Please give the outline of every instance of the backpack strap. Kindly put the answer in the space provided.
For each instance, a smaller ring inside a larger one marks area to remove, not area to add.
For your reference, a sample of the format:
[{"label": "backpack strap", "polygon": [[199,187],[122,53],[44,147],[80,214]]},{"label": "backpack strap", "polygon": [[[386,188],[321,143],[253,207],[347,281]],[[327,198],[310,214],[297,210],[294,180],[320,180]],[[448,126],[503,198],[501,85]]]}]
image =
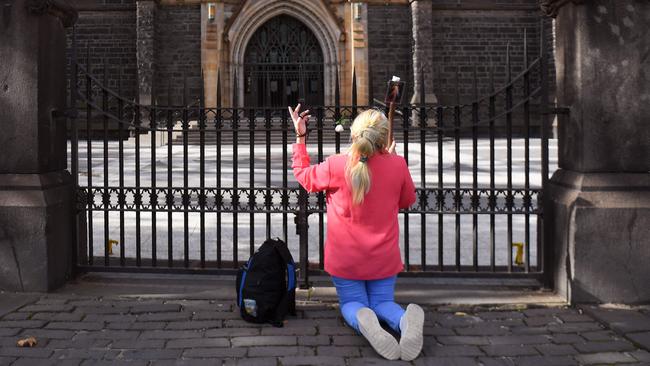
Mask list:
[{"label": "backpack strap", "polygon": [[295,302],[295,290],[296,286],[295,267],[295,263],[285,243],[278,238],[276,240],[272,240],[273,246],[283,259],[287,267],[287,290],[283,295],[276,309],[275,321],[271,323],[277,327],[282,327],[282,321],[284,317],[284,314],[288,313],[295,316],[296,315]]},{"label": "backpack strap", "polygon": [[238,305],[241,309],[243,302],[243,290],[245,283],[248,271],[251,267],[252,261],[252,256],[247,263],[243,268],[242,273],[240,286],[238,290]]},{"label": "backpack strap", "polygon": [[286,244],[278,238],[278,239],[271,241],[273,242],[273,246],[278,252],[283,259],[287,267],[287,279],[288,277],[287,290],[290,291],[295,289],[296,285],[295,268],[295,264]]}]

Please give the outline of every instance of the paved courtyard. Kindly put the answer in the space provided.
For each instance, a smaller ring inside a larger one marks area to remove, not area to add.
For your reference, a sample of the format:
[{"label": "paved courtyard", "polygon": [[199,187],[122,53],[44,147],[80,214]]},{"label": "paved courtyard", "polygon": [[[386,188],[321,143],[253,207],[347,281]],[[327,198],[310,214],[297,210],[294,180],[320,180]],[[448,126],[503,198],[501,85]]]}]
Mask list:
[{"label": "paved courtyard", "polygon": [[[419,264],[423,246],[426,252],[427,264],[438,265],[438,249],[442,244],[444,264],[455,264],[455,220],[453,215],[445,215],[443,222],[444,240],[438,244],[438,215],[427,215],[425,237],[421,236],[421,215],[409,215],[409,259],[412,264]],[[282,147],[276,144],[271,146],[271,152],[268,156],[263,142],[253,147],[252,160],[250,145],[240,144],[237,151],[237,183],[239,187],[250,187],[250,162],[254,161],[253,182],[254,187],[266,187],[266,160],[271,159],[271,186],[280,187],[285,173],[290,186],[297,186],[290,168],[285,172],[282,168]],[[183,146],[173,144],[171,158],[168,162],[168,146],[156,147],[156,160],[152,163],[149,147],[140,147],[140,187],[150,187],[152,166],[156,165],[156,182],[158,187],[167,187],[168,171],[172,174],[172,187],[183,188]],[[428,187],[438,187],[438,143],[427,141],[423,153],[418,143],[409,143],[409,164],[416,187],[422,187],[423,179]],[[233,214],[223,213],[222,217],[221,238],[221,255],[226,260],[232,259],[233,233],[237,230],[239,259],[248,258],[250,242],[250,214],[238,214],[236,227]],[[234,151],[232,144],[221,146],[221,172],[216,172],[216,145],[205,146],[205,187],[215,187],[218,176],[223,187],[233,187]],[[506,265],[508,256],[507,221],[505,215],[497,215],[495,222],[495,265]],[[490,220],[488,215],[478,215],[478,265],[488,265],[490,261]],[[472,187],[472,139],[461,139],[460,144],[460,182],[462,187]],[[507,147],[505,139],[497,139],[495,143],[495,183],[497,188],[507,186]],[[461,215],[461,265],[471,265],[473,260],[472,243],[472,215]],[[455,184],[454,157],[455,148],[453,139],[443,142],[443,180],[445,188],[453,188]],[[524,188],[524,139],[513,139],[513,187]],[[128,211],[125,215],[125,243],[115,248],[114,255],[118,256],[123,249],[127,258],[135,258],[135,213]],[[530,187],[536,189],[541,186],[541,140],[530,139]],[[489,187],[489,140],[481,138],[478,142],[478,186],[484,188]],[[93,186],[101,186],[104,181],[104,154],[102,141],[92,141],[92,176]],[[205,222],[206,260],[217,259],[216,213],[207,213]],[[159,212],[156,217],[157,258],[167,258],[168,252],[167,212]],[[132,139],[124,143],[124,183],[126,187],[135,187],[135,145]],[[200,222],[198,213],[189,213],[189,260],[200,258]],[[191,144],[188,148],[188,187],[198,187],[200,174],[200,146]],[[119,150],[117,142],[109,142],[107,153],[109,187],[119,187]],[[172,228],[173,258],[183,258],[183,213],[173,213]],[[151,258],[152,240],[151,213],[145,212],[141,216],[142,258]],[[93,238],[96,255],[103,255],[104,231],[104,213],[96,210],[93,215]],[[318,261],[318,216],[313,214],[310,218],[309,241],[309,261]],[[81,140],[79,153],[80,185],[85,186],[88,181],[88,158],[86,142]],[[531,215],[529,226],[530,234],[530,263],[535,266],[537,258],[537,216]],[[513,215],[513,242],[525,242],[525,221],[523,215]],[[254,242],[258,245],[266,236],[265,214],[255,214],[254,219]],[[297,258],[298,240],[293,222],[293,215],[288,215],[288,245]],[[109,239],[119,240],[119,213],[109,213]],[[282,214],[273,214],[271,218],[271,236],[282,236]],[[557,168],[557,140],[551,140],[549,150],[549,172]],[[402,233],[400,245],[404,248],[404,232],[405,220],[401,216],[400,225]],[[324,146],[324,157],[334,153],[332,144]],[[316,161],[316,145],[310,145],[311,160]],[[425,156],[425,175],[421,174],[421,156]],[[404,144],[398,144],[398,153],[404,154]],[[99,194],[95,201],[102,202]]]},{"label": "paved courtyard", "polygon": [[[369,346],[367,342],[344,325],[332,296],[306,296],[305,290],[299,294],[298,315],[287,320],[284,328],[250,324],[239,319],[230,282],[225,281],[222,288],[213,280],[207,280],[212,286],[210,291],[150,294],[160,289],[173,286],[174,280],[140,280],[140,287],[133,285],[137,279],[109,280],[121,283],[104,287],[95,283],[86,284],[86,290],[73,285],[51,294],[0,294],[0,365],[151,365],[265,365],[276,366],[299,365],[441,365],[445,366],[494,365],[650,365],[650,307],[625,308],[588,306],[567,307],[555,300],[545,306],[534,301],[546,301],[543,294],[521,290],[521,297],[505,297],[506,305],[440,305],[435,302],[440,295],[457,296],[461,289],[441,288],[436,292],[420,285],[419,300],[409,300],[409,291],[398,284],[397,301],[422,301],[426,310],[425,343],[422,355],[413,362],[387,361],[380,358]],[[33,348],[18,348],[15,341],[28,336],[35,336],[39,344]],[[477,287],[472,301],[490,301]],[[533,299],[520,304],[526,296]],[[493,296],[498,296],[499,290],[493,290]],[[123,286],[121,291],[110,286]],[[151,292],[142,292],[143,286]]]}]

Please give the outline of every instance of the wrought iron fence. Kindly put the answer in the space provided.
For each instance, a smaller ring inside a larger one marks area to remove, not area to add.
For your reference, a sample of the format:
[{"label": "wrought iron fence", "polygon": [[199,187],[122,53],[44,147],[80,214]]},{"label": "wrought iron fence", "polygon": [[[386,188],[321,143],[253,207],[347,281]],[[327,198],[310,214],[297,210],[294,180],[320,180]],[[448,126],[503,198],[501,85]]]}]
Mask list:
[{"label": "wrought iron fence", "polygon": [[[71,95],[79,114],[72,120],[70,133],[71,169],[76,184],[79,225],[77,235],[77,268],[86,271],[143,271],[232,273],[267,236],[283,237],[299,260],[304,285],[310,274],[322,273],[326,217],[325,193],[309,194],[297,185],[288,166],[290,120],[286,108],[234,108],[221,106],[221,81],[217,81],[217,107],[207,108],[202,98],[193,105],[185,98],[182,106],[142,105],[105,86],[110,66],[104,65],[103,76],[91,75],[90,54],[80,63],[76,43],[73,39]],[[507,83],[484,97],[477,96],[472,103],[447,106],[425,104],[424,82],[420,82],[420,104],[401,106],[396,114],[395,137],[416,181],[417,201],[413,206],[400,212],[402,225],[401,244],[406,276],[506,276],[543,278],[550,252],[544,245],[541,197],[549,175],[548,118],[543,108],[548,105],[548,67],[543,40],[539,57],[529,62],[526,40],[524,44],[525,70],[514,77],[508,72]],[[356,80],[353,80],[352,105],[311,106],[312,114],[310,149],[319,163],[330,153],[340,153],[349,138],[349,131],[335,132],[335,125],[349,123],[360,111],[373,107],[356,104]],[[531,138],[532,127],[537,127],[538,138]],[[337,80],[334,100],[340,100]],[[111,254],[117,241],[119,254]]]}]

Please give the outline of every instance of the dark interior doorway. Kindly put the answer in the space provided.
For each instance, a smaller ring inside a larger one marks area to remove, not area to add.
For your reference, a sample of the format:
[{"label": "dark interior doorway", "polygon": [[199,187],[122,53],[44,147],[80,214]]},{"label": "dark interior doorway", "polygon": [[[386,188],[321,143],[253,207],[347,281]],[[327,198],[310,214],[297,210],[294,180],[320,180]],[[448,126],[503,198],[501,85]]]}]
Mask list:
[{"label": "dark interior doorway", "polygon": [[301,99],[310,106],[323,105],[324,100],[323,63],[323,55],[319,42],[309,28],[298,20],[290,16],[280,15],[269,20],[256,31],[247,45],[244,58],[244,101],[246,107],[283,107],[289,105],[294,105]]}]

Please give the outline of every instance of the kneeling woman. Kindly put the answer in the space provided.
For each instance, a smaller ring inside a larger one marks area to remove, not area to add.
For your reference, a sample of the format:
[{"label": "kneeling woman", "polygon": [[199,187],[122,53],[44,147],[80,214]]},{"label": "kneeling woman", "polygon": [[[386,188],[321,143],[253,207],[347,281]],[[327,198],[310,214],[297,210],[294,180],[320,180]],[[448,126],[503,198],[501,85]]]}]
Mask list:
[{"label": "kneeling woman", "polygon": [[[379,354],[388,359],[412,360],[418,356],[422,348],[424,313],[421,307],[411,303],[405,310],[394,302],[394,288],[397,274],[404,268],[400,257],[398,213],[400,208],[407,208],[416,201],[415,188],[405,160],[395,154],[395,143],[387,141],[389,126],[386,116],[378,110],[367,110],[358,115],[351,127],[352,143],[347,154],[334,155],[317,165],[311,165],[305,143],[309,111],[300,112],[300,104],[295,109],[289,108],[295,127],[297,139],[293,147],[293,172],[298,181],[308,192],[327,191],[327,234],[325,248],[325,269],[332,277],[339,299],[342,314],[347,324],[362,334]],[[379,325],[380,319],[401,335],[399,342]]]}]

